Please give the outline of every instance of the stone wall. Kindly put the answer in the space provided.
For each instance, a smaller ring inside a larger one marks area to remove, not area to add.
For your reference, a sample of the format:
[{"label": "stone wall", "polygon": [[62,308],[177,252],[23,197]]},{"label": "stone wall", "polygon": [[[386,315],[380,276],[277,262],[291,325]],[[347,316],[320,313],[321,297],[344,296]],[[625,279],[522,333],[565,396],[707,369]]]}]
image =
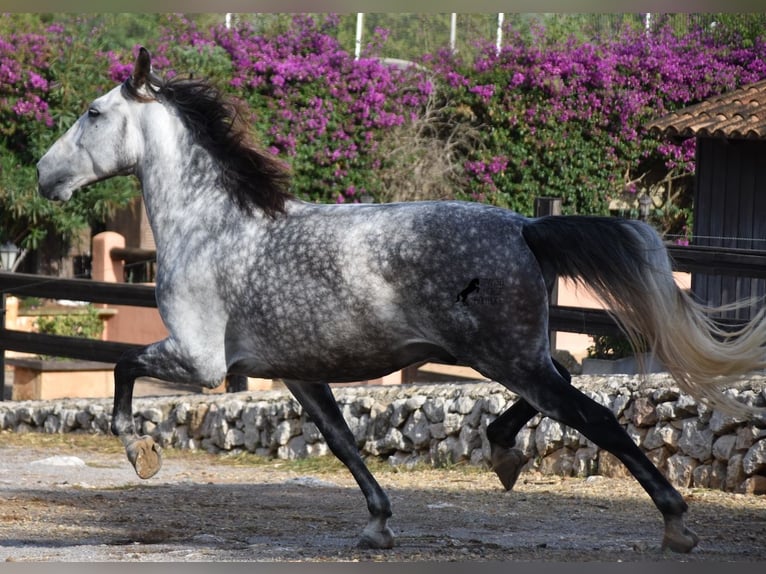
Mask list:
[{"label": "stone wall", "polygon": [[[574,384],[591,397],[610,408],[634,440],[677,487],[691,486],[761,494],[766,492],[766,422],[748,423],[709,409],[679,391],[666,374],[652,374],[642,383],[635,377],[624,375],[574,377]],[[485,431],[488,424],[511,404],[514,395],[493,382],[336,388],[335,395],[363,454],[386,458],[393,464],[425,463],[443,465],[464,461],[476,465],[488,465],[489,447]],[[285,391],[260,391],[219,395],[185,395],[135,399],[134,406],[135,421],[143,434],[151,434],[162,446],[218,452],[246,450],[260,455],[288,459],[327,454],[328,449],[314,424],[310,422],[295,399]],[[530,457],[527,467],[547,474],[627,476],[622,464],[576,432],[538,414],[519,434],[517,445]],[[0,429],[17,432],[109,432],[112,400],[74,399],[0,403]],[[726,392],[750,404],[766,405],[766,377],[758,376]]]}]

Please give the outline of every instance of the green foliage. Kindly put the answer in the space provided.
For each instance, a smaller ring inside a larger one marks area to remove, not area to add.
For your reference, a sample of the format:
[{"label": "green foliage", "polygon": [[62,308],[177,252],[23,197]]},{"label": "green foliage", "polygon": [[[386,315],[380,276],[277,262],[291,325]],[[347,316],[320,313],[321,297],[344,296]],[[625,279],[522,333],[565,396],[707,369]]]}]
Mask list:
[{"label": "green foliage", "polygon": [[88,305],[84,309],[69,313],[61,313],[48,316],[42,316],[37,319],[36,323],[39,333],[52,335],[96,339],[100,338],[103,330],[103,323],[99,316],[98,311],[95,307]]},{"label": "green foliage", "polygon": [[744,48],[751,48],[766,36],[766,13],[711,13],[702,15],[701,25],[705,27],[716,42]]},{"label": "green foliage", "polygon": [[42,299],[38,297],[19,297],[19,310],[27,310],[38,307],[42,305]]},{"label": "green foliage", "polygon": [[623,336],[603,335],[593,336],[594,344],[587,349],[587,358],[614,360],[634,355],[634,351],[627,338]]},{"label": "green foliage", "polygon": [[[226,86],[232,78],[233,68],[231,57],[222,47],[213,43],[200,40],[208,35],[198,22],[183,15],[166,15],[155,33],[157,39],[150,45],[155,61],[167,61],[173,72],[182,76],[202,77],[219,86]],[[216,24],[209,19],[201,19],[211,27]],[[164,66],[159,65],[158,69],[161,73]],[[137,44],[147,46],[144,41]],[[130,56],[123,61],[130,62]]]}]

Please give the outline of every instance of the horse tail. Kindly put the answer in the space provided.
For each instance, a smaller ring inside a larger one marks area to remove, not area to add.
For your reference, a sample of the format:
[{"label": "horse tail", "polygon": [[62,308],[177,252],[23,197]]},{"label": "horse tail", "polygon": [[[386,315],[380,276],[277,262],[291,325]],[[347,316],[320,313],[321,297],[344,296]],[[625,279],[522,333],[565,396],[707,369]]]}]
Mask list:
[{"label": "horse tail", "polygon": [[523,229],[523,236],[547,276],[553,273],[572,279],[591,288],[604,302],[635,350],[651,349],[684,391],[727,413],[748,418],[766,414],[766,410],[751,407],[724,395],[720,389],[752,371],[766,368],[765,344],[766,340],[766,309],[762,308],[750,322],[735,331],[724,330],[713,318],[714,313],[746,304],[742,303],[717,309],[704,306],[678,287],[673,277],[671,259],[659,235],[647,224],[637,221],[595,216],[553,216],[529,220]]}]

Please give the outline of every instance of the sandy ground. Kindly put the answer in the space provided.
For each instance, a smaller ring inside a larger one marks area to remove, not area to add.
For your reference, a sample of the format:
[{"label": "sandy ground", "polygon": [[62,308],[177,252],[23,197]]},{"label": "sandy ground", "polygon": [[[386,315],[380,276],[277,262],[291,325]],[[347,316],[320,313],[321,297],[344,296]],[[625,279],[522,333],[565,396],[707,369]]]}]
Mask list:
[{"label": "sandy ground", "polygon": [[316,471],[303,464],[271,461],[254,464],[201,453],[168,452],[161,473],[145,482],[138,478],[111,438],[103,437],[84,445],[65,437],[55,438],[42,445],[35,439],[0,432],[0,561],[292,561],[303,562],[390,561],[730,561],[766,561],[766,498],[702,490],[683,491],[691,507],[687,524],[701,536],[700,546],[687,556],[660,551],[662,520],[649,499],[632,479],[561,479],[523,473],[514,491],[505,493],[493,473],[471,469],[375,471],[390,496],[395,514],[390,523],[397,537],[397,546],[391,551],[361,550],[354,546],[367,518],[362,495],[346,470],[328,464]]}]

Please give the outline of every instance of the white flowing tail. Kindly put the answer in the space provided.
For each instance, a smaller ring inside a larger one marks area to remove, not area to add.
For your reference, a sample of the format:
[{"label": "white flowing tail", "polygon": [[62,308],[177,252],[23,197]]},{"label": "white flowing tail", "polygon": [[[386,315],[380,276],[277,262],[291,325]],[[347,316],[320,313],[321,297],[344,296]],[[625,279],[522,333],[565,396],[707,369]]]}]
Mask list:
[{"label": "white flowing tail", "polygon": [[641,222],[607,217],[573,216],[555,216],[531,220],[522,233],[543,268],[588,285],[605,303],[635,349],[645,347],[652,349],[684,391],[727,413],[748,418],[766,416],[766,409],[751,407],[721,394],[721,389],[750,373],[766,368],[766,309],[762,308],[748,324],[733,332],[721,328],[712,317],[722,309],[709,308],[696,302],[675,284],[670,258],[658,234],[649,226]]}]

